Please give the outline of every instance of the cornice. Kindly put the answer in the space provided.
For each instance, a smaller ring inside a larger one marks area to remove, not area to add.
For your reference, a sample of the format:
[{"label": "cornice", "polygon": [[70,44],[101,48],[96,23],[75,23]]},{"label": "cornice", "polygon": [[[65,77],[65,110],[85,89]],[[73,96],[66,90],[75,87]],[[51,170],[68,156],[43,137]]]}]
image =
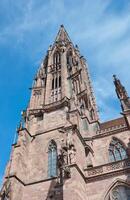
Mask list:
[{"label": "cornice", "polygon": [[43,105],[43,108],[45,112],[49,112],[62,108],[60,107],[69,106],[69,101],[70,99],[65,96],[65,97],[58,101],[54,102],[50,104]]},{"label": "cornice", "polygon": [[[86,184],[92,182],[99,181],[104,179],[113,177],[114,176],[118,176],[124,174],[127,176],[128,173],[130,173],[130,161],[129,159],[125,159],[127,160],[120,161],[113,163],[108,163],[108,164],[95,167],[94,167],[91,169],[85,169],[83,170],[89,172],[89,175],[85,176],[81,169],[80,168],[76,163],[74,164],[68,165],[69,168],[73,168],[74,167],[79,173],[83,179]],[[55,177],[43,179],[35,181],[29,182],[25,182],[15,175],[11,175],[7,177],[4,178],[8,179],[15,178],[18,182],[24,186],[27,186],[41,183],[53,180],[53,179],[57,179],[59,177]],[[106,168],[106,172],[104,172],[104,168]]]},{"label": "cornice", "polygon": [[58,101],[48,104],[43,105],[41,108],[33,109],[28,109],[29,116],[30,115],[38,115],[41,111],[41,113],[54,111],[61,108],[65,106],[69,106],[69,101],[71,100],[65,96],[65,97]]},{"label": "cornice", "polygon": [[54,179],[57,179],[57,177],[55,177],[43,179],[40,180],[27,183],[26,183],[18,177],[15,175],[11,175],[7,177],[4,178],[9,179],[14,178],[15,179],[24,186],[27,186],[37,184],[44,182],[50,181]]}]

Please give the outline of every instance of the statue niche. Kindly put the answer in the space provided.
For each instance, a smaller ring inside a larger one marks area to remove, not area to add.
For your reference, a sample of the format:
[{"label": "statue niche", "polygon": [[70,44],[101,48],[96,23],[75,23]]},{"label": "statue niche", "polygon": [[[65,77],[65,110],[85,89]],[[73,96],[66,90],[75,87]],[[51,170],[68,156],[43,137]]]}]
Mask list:
[{"label": "statue niche", "polygon": [[76,159],[76,151],[74,143],[73,133],[71,132],[67,132],[65,136],[66,136],[65,139],[63,137],[61,141],[60,148],[58,158],[58,168],[63,171],[64,177],[69,178],[70,176],[70,169],[68,165],[75,163]]}]

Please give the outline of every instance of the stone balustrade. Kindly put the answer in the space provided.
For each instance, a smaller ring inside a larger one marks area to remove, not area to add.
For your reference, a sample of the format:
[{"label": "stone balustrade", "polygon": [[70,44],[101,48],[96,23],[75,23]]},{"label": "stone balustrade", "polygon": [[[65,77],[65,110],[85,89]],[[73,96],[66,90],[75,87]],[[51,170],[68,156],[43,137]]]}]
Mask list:
[{"label": "stone balustrade", "polygon": [[86,172],[86,176],[88,177],[92,177],[102,175],[113,172],[116,172],[122,170],[130,169],[130,159],[125,159],[125,160],[114,162],[99,166],[88,169],[87,168],[83,170],[87,171]]}]

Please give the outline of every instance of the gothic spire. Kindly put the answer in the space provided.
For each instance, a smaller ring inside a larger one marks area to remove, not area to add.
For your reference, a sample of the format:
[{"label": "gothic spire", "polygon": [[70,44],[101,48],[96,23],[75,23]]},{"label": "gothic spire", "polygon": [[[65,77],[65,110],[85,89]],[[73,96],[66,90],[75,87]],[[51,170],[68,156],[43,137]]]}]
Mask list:
[{"label": "gothic spire", "polygon": [[113,75],[115,88],[117,95],[120,100],[122,107],[123,110],[130,109],[130,99],[127,92],[125,88],[122,84],[120,80],[115,76],[117,75]]},{"label": "gothic spire", "polygon": [[60,42],[64,42],[71,43],[71,39],[70,39],[68,34],[63,25],[61,25],[55,40],[56,43]]}]

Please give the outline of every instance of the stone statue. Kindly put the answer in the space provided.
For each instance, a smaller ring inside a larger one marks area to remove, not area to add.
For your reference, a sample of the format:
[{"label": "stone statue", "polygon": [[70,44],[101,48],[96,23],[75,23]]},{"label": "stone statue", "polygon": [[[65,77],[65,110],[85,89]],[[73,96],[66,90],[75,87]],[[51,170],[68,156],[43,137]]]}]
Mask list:
[{"label": "stone statue", "polygon": [[68,121],[69,117],[69,110],[68,106],[65,106],[65,110],[64,108],[66,114],[66,118]]},{"label": "stone statue", "polygon": [[74,147],[73,145],[69,151],[69,164],[72,164],[76,162],[76,149]]},{"label": "stone statue", "polygon": [[72,134],[74,133],[68,133],[67,136],[66,142],[69,149],[73,146],[74,146],[74,139]]},{"label": "stone statue", "polygon": [[68,163],[68,152],[66,151],[68,151],[66,143],[64,139],[62,139],[61,142],[61,147],[59,155],[59,160],[58,158],[60,167],[64,166],[62,165],[67,165]]},{"label": "stone statue", "polygon": [[85,107],[83,101],[81,101],[80,104],[80,114],[83,115],[84,115],[84,111]]}]

